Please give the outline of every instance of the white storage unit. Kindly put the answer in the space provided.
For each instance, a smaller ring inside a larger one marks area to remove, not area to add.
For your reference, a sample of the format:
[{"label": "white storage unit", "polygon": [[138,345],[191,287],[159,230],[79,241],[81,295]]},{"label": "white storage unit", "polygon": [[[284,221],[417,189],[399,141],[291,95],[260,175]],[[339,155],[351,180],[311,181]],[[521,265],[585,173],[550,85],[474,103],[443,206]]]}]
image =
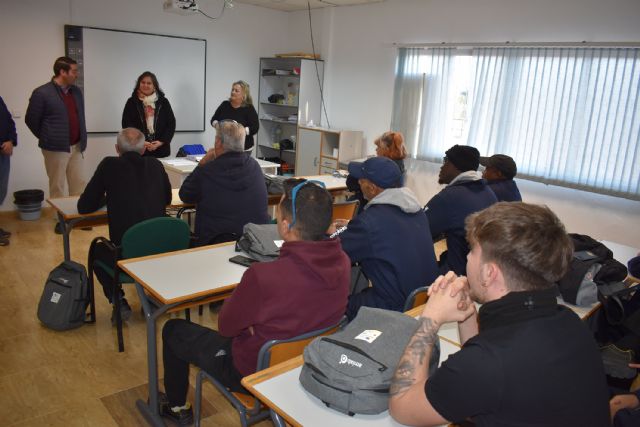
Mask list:
[{"label": "white storage unit", "polygon": [[298,137],[296,167],[296,175],[303,176],[322,174],[331,174],[339,168],[339,164],[345,164],[352,160],[361,158],[362,142],[363,131],[337,130],[314,127],[298,126]]}]

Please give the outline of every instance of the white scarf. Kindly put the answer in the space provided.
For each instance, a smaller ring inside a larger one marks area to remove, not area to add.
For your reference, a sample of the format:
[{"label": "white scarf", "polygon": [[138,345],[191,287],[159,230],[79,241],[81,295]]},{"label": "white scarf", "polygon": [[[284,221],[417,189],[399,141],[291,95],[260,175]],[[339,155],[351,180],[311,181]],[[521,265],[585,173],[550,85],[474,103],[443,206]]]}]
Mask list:
[{"label": "white scarf", "polygon": [[156,91],[154,93],[148,96],[143,96],[140,98],[143,104],[145,119],[147,125],[147,129],[150,134],[155,134],[154,126],[155,106],[156,102],[158,98]]}]

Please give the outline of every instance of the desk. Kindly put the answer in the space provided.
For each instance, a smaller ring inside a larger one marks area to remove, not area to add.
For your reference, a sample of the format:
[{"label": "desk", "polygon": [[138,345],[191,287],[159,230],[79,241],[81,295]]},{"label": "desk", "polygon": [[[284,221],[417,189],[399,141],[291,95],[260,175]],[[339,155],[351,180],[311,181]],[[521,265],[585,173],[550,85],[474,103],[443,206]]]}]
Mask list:
[{"label": "desk", "polygon": [[[144,311],[147,329],[147,343],[149,390],[149,402],[138,400],[135,404],[151,425],[158,426],[165,426],[159,414],[158,399],[158,378],[156,328],[156,321],[163,314],[169,311],[176,311],[195,305],[224,299],[228,297],[240,281],[246,268],[228,261],[230,257],[236,255],[234,242],[226,243],[164,254],[118,261],[118,265],[136,281],[135,285]],[[188,280],[185,280],[185,272],[188,272]]]},{"label": "desk", "polygon": [[[180,187],[188,175],[194,170],[198,163],[192,160],[185,158],[175,158],[171,159],[160,159],[168,175],[172,187]],[[259,159],[256,159],[258,163],[263,170],[264,173],[277,174],[277,170],[281,166],[277,163],[271,162]]]},{"label": "desk", "polygon": [[[56,210],[59,223],[62,229],[64,260],[69,262],[70,258],[70,243],[69,234],[73,228],[88,226],[108,224],[108,215],[106,206],[101,207],[98,211],[85,214],[80,214],[77,209],[78,196],[67,197],[47,199],[47,202]],[[195,206],[190,204],[186,204],[180,200],[178,193],[178,189],[172,189],[172,200],[168,208],[183,208]]]},{"label": "desk", "polygon": [[[303,356],[298,357],[255,373],[242,379],[242,383],[247,389],[271,409],[277,413],[293,426],[317,427],[334,426],[345,426],[389,427],[402,426],[390,417],[388,411],[375,415],[366,415],[358,414],[351,417],[328,408],[318,399],[310,394],[303,388],[298,379],[303,361]],[[441,338],[440,343],[440,364],[452,354],[459,350],[459,347]]]}]

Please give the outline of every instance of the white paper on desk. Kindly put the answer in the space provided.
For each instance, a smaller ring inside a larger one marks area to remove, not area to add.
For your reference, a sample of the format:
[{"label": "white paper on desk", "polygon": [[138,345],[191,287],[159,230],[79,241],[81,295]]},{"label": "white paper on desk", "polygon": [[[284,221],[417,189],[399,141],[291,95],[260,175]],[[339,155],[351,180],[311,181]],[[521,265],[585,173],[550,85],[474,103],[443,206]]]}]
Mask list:
[{"label": "white paper on desk", "polygon": [[192,160],[184,159],[171,159],[169,160],[165,160],[166,163],[173,166],[188,166],[193,164],[194,163]]}]

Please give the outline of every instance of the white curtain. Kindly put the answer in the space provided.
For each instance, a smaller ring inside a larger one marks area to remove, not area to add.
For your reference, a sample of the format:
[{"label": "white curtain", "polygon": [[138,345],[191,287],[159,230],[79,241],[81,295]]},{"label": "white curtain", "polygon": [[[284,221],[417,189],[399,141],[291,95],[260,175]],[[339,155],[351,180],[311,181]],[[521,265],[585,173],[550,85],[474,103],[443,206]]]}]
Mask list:
[{"label": "white curtain", "polygon": [[471,93],[471,106],[469,131],[467,143],[476,147],[484,154],[503,153],[512,156],[518,165],[519,175],[546,182],[636,198],[640,197],[640,61],[637,48],[482,48],[473,50],[474,81]]},{"label": "white curtain", "polygon": [[444,147],[444,135],[448,128],[444,124],[452,105],[450,90],[451,77],[453,73],[453,53],[456,49],[448,48],[424,49],[420,48],[400,48],[398,54],[394,93],[394,99],[391,129],[403,133],[408,150],[412,157],[430,160],[440,160],[448,147]]}]

